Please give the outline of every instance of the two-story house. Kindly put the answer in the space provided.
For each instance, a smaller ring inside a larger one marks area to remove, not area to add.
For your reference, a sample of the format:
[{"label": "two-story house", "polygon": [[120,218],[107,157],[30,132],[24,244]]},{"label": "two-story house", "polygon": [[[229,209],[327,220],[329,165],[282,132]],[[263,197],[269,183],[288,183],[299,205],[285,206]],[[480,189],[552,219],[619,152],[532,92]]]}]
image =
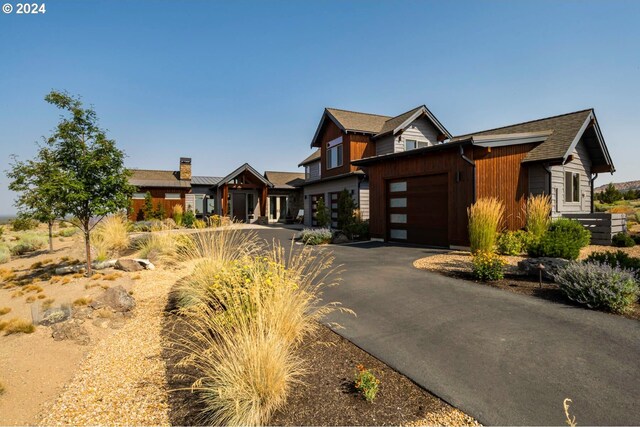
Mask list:
[{"label": "two-story house", "polygon": [[305,224],[309,226],[316,226],[316,212],[318,200],[322,198],[331,212],[334,227],[337,214],[337,204],[338,194],[345,189],[349,191],[359,208],[362,219],[369,219],[369,182],[367,176],[360,166],[351,163],[364,158],[406,151],[438,144],[452,136],[424,105],[393,117],[329,108],[325,108],[310,146],[316,150],[298,165],[305,168],[304,198]]}]

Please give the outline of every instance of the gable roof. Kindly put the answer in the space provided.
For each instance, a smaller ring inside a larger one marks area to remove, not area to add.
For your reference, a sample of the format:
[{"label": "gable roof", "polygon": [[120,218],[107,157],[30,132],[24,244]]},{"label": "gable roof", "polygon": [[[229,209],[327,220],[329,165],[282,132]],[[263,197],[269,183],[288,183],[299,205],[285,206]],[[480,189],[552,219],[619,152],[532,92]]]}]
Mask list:
[{"label": "gable roof", "polygon": [[319,161],[321,156],[321,154],[320,149],[317,149],[310,155],[308,157],[298,164],[299,167],[311,163],[315,161]]},{"label": "gable roof", "polygon": [[255,169],[247,163],[245,163],[239,167],[235,170],[220,180],[217,184],[218,185],[226,184],[227,183],[240,174],[245,171],[247,171],[251,173],[268,187],[273,187],[273,184],[264,177]]},{"label": "gable roof", "polygon": [[130,184],[137,187],[152,187],[175,188],[191,188],[190,180],[180,180],[178,171],[157,170],[137,169],[131,169],[132,174],[129,180]]},{"label": "gable roof", "polygon": [[292,172],[265,171],[265,178],[273,184],[275,189],[294,189],[299,187],[304,184],[304,173]]},{"label": "gable roof", "polygon": [[452,136],[449,132],[428,109],[425,105],[422,105],[413,109],[392,118],[386,121],[381,129],[375,136],[376,138],[390,133],[395,134],[401,130],[403,130],[418,118],[424,114],[430,122],[447,138],[451,138]]},{"label": "gable roof", "polygon": [[192,176],[191,180],[191,184],[194,185],[200,185],[213,186],[217,185],[220,180],[222,180],[222,177],[199,176],[198,176]]}]

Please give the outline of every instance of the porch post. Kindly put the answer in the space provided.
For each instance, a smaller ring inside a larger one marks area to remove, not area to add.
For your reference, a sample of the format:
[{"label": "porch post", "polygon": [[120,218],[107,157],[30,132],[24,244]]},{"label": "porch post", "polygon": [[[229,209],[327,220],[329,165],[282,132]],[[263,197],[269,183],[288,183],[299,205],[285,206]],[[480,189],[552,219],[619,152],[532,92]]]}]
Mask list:
[{"label": "porch post", "polygon": [[222,210],[220,214],[222,216],[227,216],[228,212],[228,186],[225,182],[222,187],[222,191],[221,204]]},{"label": "porch post", "polygon": [[262,187],[262,191],[260,199],[260,216],[265,217],[266,215],[266,211],[268,196],[268,191],[267,186]]}]

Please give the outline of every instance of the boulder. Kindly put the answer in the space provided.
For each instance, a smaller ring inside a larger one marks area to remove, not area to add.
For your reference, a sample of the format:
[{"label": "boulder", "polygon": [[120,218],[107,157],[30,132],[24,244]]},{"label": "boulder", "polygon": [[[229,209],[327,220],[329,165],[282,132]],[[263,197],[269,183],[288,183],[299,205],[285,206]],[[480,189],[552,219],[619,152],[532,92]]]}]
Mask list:
[{"label": "boulder", "polygon": [[333,238],[332,239],[332,243],[335,244],[349,243],[351,241],[350,240],[344,233],[340,232],[336,232]]},{"label": "boulder", "polygon": [[115,264],[115,268],[127,272],[135,272],[143,270],[143,268],[140,263],[132,259],[122,258],[117,260]]},{"label": "boulder", "polygon": [[78,323],[71,320],[70,321],[56,324],[52,326],[52,336],[55,341],[71,340],[80,345],[87,345],[90,341],[90,337],[85,327]]},{"label": "boulder", "polygon": [[141,265],[144,269],[150,270],[154,270],[155,268],[154,264],[148,259],[138,259],[136,258],[132,260],[135,261]]},{"label": "boulder", "polygon": [[561,258],[541,257],[539,258],[528,258],[518,262],[518,269],[528,276],[538,278],[540,271],[538,267],[541,263],[544,267],[542,271],[543,279],[549,281],[554,281],[554,276],[559,269],[567,265],[569,261]]},{"label": "boulder", "polygon": [[91,307],[95,309],[101,308],[106,306],[117,312],[127,312],[133,309],[136,304],[134,298],[121,286],[117,286],[108,289],[93,302],[91,303]]},{"label": "boulder", "polygon": [[43,314],[41,320],[38,322],[40,325],[47,326],[53,325],[65,321],[71,317],[71,309],[67,306],[61,306],[63,307],[51,308],[47,309]]}]

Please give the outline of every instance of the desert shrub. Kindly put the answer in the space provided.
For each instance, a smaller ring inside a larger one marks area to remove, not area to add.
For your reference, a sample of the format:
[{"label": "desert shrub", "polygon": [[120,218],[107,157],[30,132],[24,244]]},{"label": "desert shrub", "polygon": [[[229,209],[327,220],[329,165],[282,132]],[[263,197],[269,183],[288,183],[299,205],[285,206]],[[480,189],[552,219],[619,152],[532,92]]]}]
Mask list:
[{"label": "desert shrub", "polygon": [[190,245],[191,238],[186,235],[173,232],[165,229],[159,231],[155,231],[136,241],[137,253],[138,257],[143,258],[152,259],[156,261],[169,262],[173,262],[176,258],[179,252]]},{"label": "desert shrub", "polygon": [[91,236],[91,245],[94,250],[96,261],[104,261],[111,256],[116,256],[121,252],[129,247],[130,242],[128,232],[128,221],[124,215],[114,215],[105,218],[96,226]]},{"label": "desert shrub", "polygon": [[92,302],[92,299],[87,297],[82,297],[73,301],[73,306],[77,306],[77,307],[90,305],[89,304]]},{"label": "desert shrub", "polygon": [[9,247],[5,245],[0,243],[0,264],[9,262],[11,259],[11,252]]},{"label": "desert shrub", "polygon": [[592,252],[585,261],[603,263],[614,267],[618,267],[633,271],[639,279],[640,277],[640,258],[631,257],[626,253],[620,250],[613,252],[606,251],[602,252]]},{"label": "desert shrub", "polygon": [[173,206],[172,212],[172,216],[175,223],[178,227],[181,227],[183,222],[184,209],[183,209],[182,205],[178,204]]},{"label": "desert shrub", "polygon": [[184,214],[183,219],[183,224],[185,227],[192,228],[196,219],[194,212],[189,210]]},{"label": "desert shrub", "polygon": [[472,262],[473,266],[473,270],[472,271],[475,278],[482,281],[490,281],[499,280],[504,277],[504,268],[505,262],[500,256],[492,252],[479,251],[474,254]]},{"label": "desert shrub", "polygon": [[5,230],[4,226],[0,225],[0,239],[2,238]]},{"label": "desert shrub", "polygon": [[366,368],[362,365],[357,365],[355,377],[355,388],[360,392],[364,399],[368,402],[373,402],[377,394],[380,382],[375,376],[371,370]]},{"label": "desert shrub", "polygon": [[13,318],[8,321],[0,321],[0,331],[4,331],[6,336],[7,335],[18,333],[25,333],[27,334],[35,332],[35,327],[31,322],[24,319],[17,318]]},{"label": "desert shrub", "polygon": [[555,280],[561,289],[569,299],[592,308],[602,309],[617,313],[622,313],[628,310],[631,304],[637,300],[639,291],[637,282],[632,272],[621,268],[595,262],[587,262],[583,263],[573,262],[562,268],[555,274]]},{"label": "desert shrub", "polygon": [[57,234],[60,237],[70,237],[77,233],[78,229],[76,228],[62,228],[64,229],[60,229]]},{"label": "desert shrub", "polygon": [[321,244],[330,243],[332,239],[333,235],[331,230],[327,228],[318,228],[316,229],[306,229],[302,230],[301,235],[301,241],[308,245],[317,245]]},{"label": "desert shrub", "polygon": [[478,251],[491,252],[495,250],[496,239],[502,225],[504,213],[504,205],[496,198],[481,198],[468,208],[469,227],[469,236],[472,254]]},{"label": "desert shrub", "polygon": [[522,230],[518,230],[516,231],[507,231],[500,234],[497,240],[497,248],[499,254],[506,255],[520,255],[525,251],[528,244],[531,240],[531,234]]},{"label": "desert shrub", "polygon": [[323,228],[329,226],[331,222],[331,217],[330,211],[325,202],[323,196],[317,201],[316,208],[316,219],[318,226]]},{"label": "desert shrub", "polygon": [[635,246],[635,242],[633,238],[626,233],[622,232],[621,232],[619,233],[618,233],[612,237],[612,245],[616,247],[631,247]]},{"label": "desert shrub", "polygon": [[548,195],[531,195],[526,202],[526,229],[537,239],[541,238],[546,232],[551,222],[551,212],[552,208],[551,197]]},{"label": "desert shrub", "polygon": [[131,231],[136,232],[148,232],[152,231],[152,227],[153,223],[150,221],[140,221],[133,223],[131,226]]},{"label": "desert shrub", "polygon": [[555,257],[573,260],[578,258],[581,249],[590,243],[591,233],[586,229],[577,221],[565,218],[560,218],[552,222],[547,232],[536,242],[532,242],[527,249],[529,255],[535,257]]},{"label": "desert shrub", "polygon": [[5,388],[3,384],[1,382],[0,385],[0,395],[4,394],[5,390]]},{"label": "desert shrub", "polygon": [[20,215],[11,222],[13,231],[27,231],[35,229],[38,225],[37,221],[31,218],[21,215]]},{"label": "desert shrub", "polygon": [[46,236],[39,234],[30,232],[26,232],[19,235],[19,239],[14,245],[10,247],[10,251],[12,255],[22,255],[26,253],[35,251],[42,248],[46,246],[48,241]]}]

